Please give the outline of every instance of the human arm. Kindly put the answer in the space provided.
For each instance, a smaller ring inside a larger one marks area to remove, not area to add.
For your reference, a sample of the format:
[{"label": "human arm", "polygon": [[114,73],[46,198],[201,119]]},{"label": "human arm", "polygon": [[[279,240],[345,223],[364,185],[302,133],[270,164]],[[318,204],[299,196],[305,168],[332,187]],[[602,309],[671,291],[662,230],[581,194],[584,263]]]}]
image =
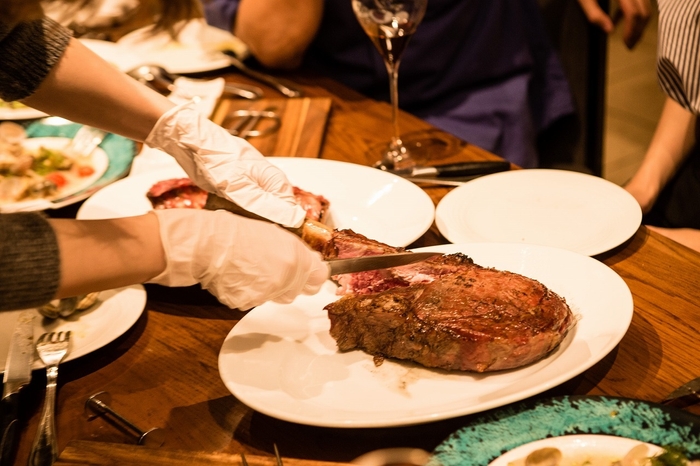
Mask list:
[{"label": "human arm", "polygon": [[22,100],[27,104],[51,114],[60,116],[142,141],[173,156],[185,169],[189,177],[203,189],[229,199],[247,210],[285,226],[296,227],[303,221],[304,213],[294,200],[291,186],[282,172],[268,161],[245,140],[232,136],[225,130],[191,109],[177,107],[168,99],[126,75],[93,53],[78,40],[70,39],[64,49],[55,50],[64,33],[57,24],[44,19],[19,24],[16,28],[20,33],[39,28],[55,39],[45,44],[35,34],[26,39],[40,51],[58,55],[55,63],[46,63],[41,58],[24,60],[11,38],[0,39],[0,51],[7,51],[10,58],[0,62],[0,75],[8,76],[8,82],[13,83],[13,76],[22,72],[17,68],[30,69],[37,81],[36,88],[20,83],[19,90],[29,95]]},{"label": "human arm", "polygon": [[647,228],[665,236],[685,246],[700,252],[700,230],[688,228],[666,228],[651,226],[647,226]]},{"label": "human arm", "polygon": [[694,142],[694,129],[696,116],[671,99],[667,97],[654,134],[641,165],[624,188],[633,195],[645,213],[651,209],[655,202],[658,195],[688,154]]},{"label": "human arm", "polygon": [[58,115],[71,120],[100,128],[139,141],[144,141],[160,116],[176,105],[164,96],[141,84],[95,54],[78,40],[73,38],[60,59],[32,95],[22,100],[25,104],[53,115]]},{"label": "human arm", "polygon": [[0,218],[0,310],[40,306],[52,299],[75,296],[94,291],[117,288],[149,281],[169,286],[189,286],[198,283],[210,291],[223,303],[233,308],[247,309],[269,300],[288,302],[300,293],[313,294],[319,289],[328,277],[329,272],[319,253],[313,251],[296,236],[273,224],[243,218],[224,211],[211,211],[192,209],[174,209],[157,211],[133,217],[97,220],[48,219],[37,213],[3,214]]},{"label": "human arm", "polygon": [[314,37],[320,25],[323,13],[323,0],[241,0],[238,9],[232,29],[233,34],[238,37],[247,44],[253,56],[263,65],[270,68],[291,69],[300,65],[304,53]]},{"label": "human arm", "polygon": [[50,220],[58,241],[61,266],[61,278],[57,297],[75,296],[96,290],[110,289],[137,283],[149,282],[170,286],[190,286],[198,283],[231,308],[246,310],[270,300],[289,302],[300,293],[315,294],[328,277],[329,271],[320,255],[291,233],[271,223],[244,218],[225,211],[212,211],[192,209],[155,210],[145,215],[128,218],[77,221],[69,220]]},{"label": "human arm", "polygon": [[158,221],[156,215],[150,213],[142,216],[99,220],[90,220],[50,219],[49,222],[55,233],[59,251],[60,263],[60,280],[56,298],[76,296],[97,290],[112,289],[144,282],[162,272],[167,264],[160,237]]},{"label": "human arm", "polygon": [[[650,0],[619,0],[619,8],[624,21],[623,39],[626,46],[630,49],[634,48],[642,35],[651,15],[651,5]],[[581,7],[589,22],[596,25],[609,34],[614,30],[614,22],[610,17],[600,6],[597,0],[578,0]]]}]

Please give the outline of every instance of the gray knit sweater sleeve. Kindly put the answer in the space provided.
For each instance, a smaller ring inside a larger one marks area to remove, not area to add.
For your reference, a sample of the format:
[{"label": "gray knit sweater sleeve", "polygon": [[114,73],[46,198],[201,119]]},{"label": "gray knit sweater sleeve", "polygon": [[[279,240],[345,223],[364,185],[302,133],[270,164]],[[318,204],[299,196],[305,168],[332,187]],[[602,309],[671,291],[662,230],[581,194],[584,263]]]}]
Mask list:
[{"label": "gray knit sweater sleeve", "polygon": [[13,101],[27,97],[33,93],[62,55],[67,47],[71,36],[71,32],[54,21],[48,18],[39,19],[15,24],[9,24],[0,17],[0,98],[6,101]]},{"label": "gray knit sweater sleeve", "polygon": [[60,277],[58,244],[55,234],[44,215],[39,213],[17,213],[15,214],[0,214],[0,310],[20,309],[34,307],[47,303],[54,297],[57,291]]}]

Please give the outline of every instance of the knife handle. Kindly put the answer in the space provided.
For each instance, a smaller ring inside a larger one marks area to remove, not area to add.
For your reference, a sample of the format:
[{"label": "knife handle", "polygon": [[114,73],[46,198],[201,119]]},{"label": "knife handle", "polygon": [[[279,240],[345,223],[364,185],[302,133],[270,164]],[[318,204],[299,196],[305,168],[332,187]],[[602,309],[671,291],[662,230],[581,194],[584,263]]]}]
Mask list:
[{"label": "knife handle", "polygon": [[19,420],[18,416],[19,398],[19,392],[12,393],[5,397],[0,402],[0,432],[2,435],[0,438],[0,466],[10,466],[14,464],[15,455],[19,439]]},{"label": "knife handle", "polygon": [[465,176],[482,175],[506,171],[510,169],[510,162],[506,161],[473,161],[469,162],[465,162],[433,166],[435,167],[437,177],[458,177]]}]

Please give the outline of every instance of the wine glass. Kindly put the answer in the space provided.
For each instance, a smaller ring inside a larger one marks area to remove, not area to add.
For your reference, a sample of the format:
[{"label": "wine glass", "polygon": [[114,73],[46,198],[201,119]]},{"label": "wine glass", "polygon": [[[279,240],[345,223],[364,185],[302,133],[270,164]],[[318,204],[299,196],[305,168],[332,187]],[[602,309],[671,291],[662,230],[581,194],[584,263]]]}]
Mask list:
[{"label": "wine glass", "polygon": [[413,167],[416,163],[406,145],[402,142],[399,129],[398,116],[399,111],[398,102],[398,71],[401,57],[410,39],[424,16],[428,0],[352,0],[353,10],[362,28],[372,41],[383,58],[389,75],[390,93],[392,108],[393,135],[390,144],[378,164],[388,169]]}]

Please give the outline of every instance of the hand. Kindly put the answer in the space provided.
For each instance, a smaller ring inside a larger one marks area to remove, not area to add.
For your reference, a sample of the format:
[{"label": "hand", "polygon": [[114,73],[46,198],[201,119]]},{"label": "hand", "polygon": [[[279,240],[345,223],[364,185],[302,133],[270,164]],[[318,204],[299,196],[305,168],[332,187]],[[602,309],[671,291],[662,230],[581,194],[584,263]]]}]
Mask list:
[{"label": "hand", "polygon": [[305,213],[295,200],[292,186],[282,171],[270,163],[251,145],[243,139],[235,137],[195,110],[191,103],[171,109],[161,116],[145,141],[150,146],[163,151],[174,157],[189,176],[199,187],[228,199],[248,211],[281,225],[289,227],[300,227],[305,217]]},{"label": "hand", "polygon": [[[650,0],[619,0],[619,7],[625,23],[624,27],[623,38],[624,42],[628,49],[633,49],[641,37],[651,15],[651,7]],[[578,0],[580,5],[589,21],[599,27],[608,34],[612,32],[614,28],[614,21],[600,7],[597,0]]]},{"label": "hand", "polygon": [[310,249],[300,238],[278,226],[267,222],[244,218],[222,210],[216,211],[185,209],[154,210],[158,218],[161,237],[167,263],[165,271],[147,282],[170,286],[188,286],[198,283],[213,294],[224,304],[232,308],[247,310],[270,300],[283,303],[291,302],[298,294],[315,294],[328,278],[330,271],[320,254]]},{"label": "hand", "polygon": [[661,187],[656,180],[643,179],[642,174],[638,172],[622,187],[633,196],[640,206],[643,214],[646,214],[650,212],[656,200],[661,189]]}]

